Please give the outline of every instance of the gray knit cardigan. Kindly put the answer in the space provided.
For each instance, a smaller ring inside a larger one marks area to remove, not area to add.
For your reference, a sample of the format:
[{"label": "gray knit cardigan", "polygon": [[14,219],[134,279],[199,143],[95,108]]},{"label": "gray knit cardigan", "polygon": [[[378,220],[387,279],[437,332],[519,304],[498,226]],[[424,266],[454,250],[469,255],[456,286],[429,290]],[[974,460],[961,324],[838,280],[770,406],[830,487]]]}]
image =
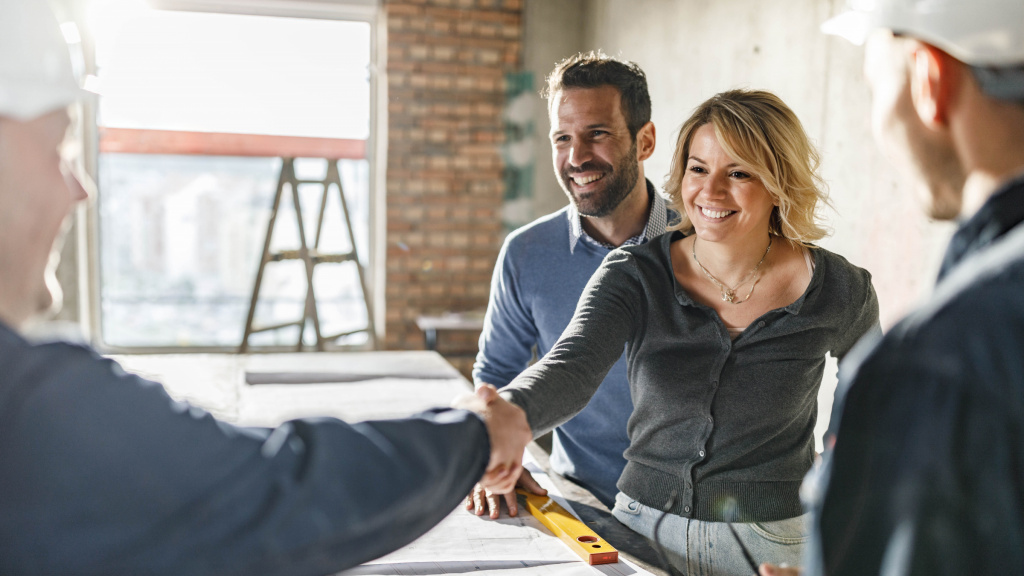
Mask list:
[{"label": "gray knit cardigan", "polygon": [[674,494],[673,513],[700,520],[721,522],[726,507],[734,508],[740,521],[772,521],[801,515],[798,489],[813,460],[817,397],[827,354],[842,358],[864,333],[878,329],[878,303],[867,271],[826,250],[813,247],[814,272],[805,293],[789,306],[766,312],[733,341],[715,311],[693,300],[674,280],[669,247],[684,236],[672,231],[645,244],[612,251],[588,283],[571,322],[553,349],[500,393],[525,410],[534,433],[539,435],[566,421],[583,408],[625,346],[634,410],[627,426],[631,443],[625,454],[628,463],[617,485],[623,493],[649,506],[662,510]]}]

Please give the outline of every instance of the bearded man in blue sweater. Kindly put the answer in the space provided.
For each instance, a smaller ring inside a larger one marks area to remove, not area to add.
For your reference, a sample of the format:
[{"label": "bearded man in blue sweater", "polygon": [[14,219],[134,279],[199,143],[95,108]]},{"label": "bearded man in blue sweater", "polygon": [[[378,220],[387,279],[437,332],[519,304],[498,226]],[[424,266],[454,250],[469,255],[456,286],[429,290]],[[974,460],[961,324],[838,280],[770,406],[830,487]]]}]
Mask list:
[{"label": "bearded man in blue sweater", "polygon": [[[489,303],[473,373],[476,385],[505,386],[530,364],[535,346],[537,358],[545,355],[566,328],[587,282],[609,252],[617,247],[642,243],[665,232],[668,217],[665,203],[644,175],[643,163],[655,149],[655,131],[645,73],[634,63],[621,61],[597,52],[574,55],[559,63],[548,77],[543,96],[547,98],[554,169],[557,180],[570,201],[569,205],[511,233],[503,244],[493,276]],[[626,463],[622,454],[629,444],[625,426],[633,408],[628,386],[625,358],[620,357],[587,407],[574,418],[554,431],[551,469],[583,486],[609,507],[613,506],[617,481]],[[518,513],[515,493],[493,494],[478,485],[467,501],[467,508],[498,518],[502,499],[513,517]],[[545,492],[524,469],[518,485],[540,494]]]}]

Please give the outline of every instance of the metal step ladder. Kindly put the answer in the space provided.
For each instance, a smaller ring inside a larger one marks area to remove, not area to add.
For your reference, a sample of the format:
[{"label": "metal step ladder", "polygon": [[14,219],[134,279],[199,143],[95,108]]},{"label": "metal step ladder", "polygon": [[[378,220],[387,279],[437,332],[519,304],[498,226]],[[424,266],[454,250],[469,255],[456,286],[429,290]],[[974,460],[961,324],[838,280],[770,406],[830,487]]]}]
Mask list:
[{"label": "metal step ladder", "polygon": [[[373,316],[363,269],[358,257],[353,230],[336,160],[327,159],[327,170],[325,178],[321,180],[298,179],[295,173],[294,158],[282,158],[282,166],[269,220],[263,250],[254,285],[243,336],[238,353],[246,353],[249,349],[249,339],[253,334],[295,326],[300,327],[296,351],[302,351],[304,347],[304,336],[307,324],[311,324],[316,338],[315,347],[316,351],[323,351],[326,343],[351,334],[366,332],[374,349],[377,345]],[[316,265],[325,263],[338,264],[351,262],[356,268],[367,316],[367,325],[363,328],[327,336],[322,333],[314,287],[314,269]],[[295,321],[265,326],[254,327],[254,318],[264,271],[268,264],[288,260],[300,260],[304,263],[307,288],[303,317]],[[347,228],[350,251],[342,253],[320,253],[319,248],[328,198],[332,185],[337,189],[344,223]],[[298,249],[271,252],[270,248],[278,212],[286,185],[290,190],[297,221],[299,241]],[[323,186],[315,238],[312,248],[308,246],[298,187],[304,185],[317,184]]]}]

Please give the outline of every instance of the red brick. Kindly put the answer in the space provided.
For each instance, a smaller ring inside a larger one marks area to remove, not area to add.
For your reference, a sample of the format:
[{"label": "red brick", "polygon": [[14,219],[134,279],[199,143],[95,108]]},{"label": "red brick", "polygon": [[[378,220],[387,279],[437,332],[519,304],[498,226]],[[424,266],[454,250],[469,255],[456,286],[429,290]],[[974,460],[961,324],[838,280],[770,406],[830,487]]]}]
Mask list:
[{"label": "red brick", "polygon": [[490,49],[482,49],[477,52],[477,61],[484,65],[488,65],[489,66],[498,64],[501,60],[501,54],[498,50]]},{"label": "red brick", "polygon": [[422,35],[402,30],[391,30],[389,27],[388,34],[388,41],[389,45],[394,45],[407,46],[421,44],[424,42]]},{"label": "red brick", "polygon": [[499,26],[493,23],[489,23],[485,24],[479,24],[476,29],[477,33],[480,37],[489,38],[494,38],[498,36]]},{"label": "red brick", "polygon": [[470,235],[467,233],[452,233],[450,240],[450,245],[455,248],[465,248],[469,247],[470,243]]},{"label": "red brick", "polygon": [[450,61],[454,59],[456,51],[454,47],[450,46],[434,46],[432,55],[434,59],[442,61]]},{"label": "red brick", "polygon": [[429,52],[429,48],[424,45],[412,45],[407,48],[407,51],[410,59],[415,60],[425,60],[428,56]]},{"label": "red brick", "polygon": [[[422,348],[422,334],[414,325],[415,318],[426,311],[482,309],[486,304],[490,276],[502,237],[500,214],[503,187],[500,148],[505,136],[500,115],[504,105],[505,74],[518,68],[522,55],[521,0],[388,0],[389,145],[388,174],[387,320],[385,346],[396,348]],[[475,350],[477,334],[460,332],[441,342],[442,349]]]},{"label": "red brick", "polygon": [[474,144],[472,145],[465,145],[457,147],[457,151],[459,154],[472,155],[494,155],[499,152],[498,147],[491,145]]},{"label": "red brick", "polygon": [[399,32],[405,30],[407,26],[407,19],[403,17],[392,15],[388,15],[388,30],[390,31]]},{"label": "red brick", "polygon": [[476,115],[485,116],[493,121],[497,121],[497,115],[501,112],[496,105],[488,103],[478,103],[473,106],[473,111]]},{"label": "red brick", "polygon": [[452,89],[453,83],[453,77],[436,75],[431,77],[430,88],[437,90],[448,91]]},{"label": "red brick", "polygon": [[[499,22],[503,20],[505,16],[501,11],[481,9],[471,11],[467,14],[461,14],[465,18],[469,18],[476,22]],[[435,9],[427,8],[427,14],[440,14],[446,12],[457,12],[450,10],[445,11],[440,9]]]},{"label": "red brick", "polygon": [[440,180],[431,180],[427,182],[427,192],[432,195],[447,194],[450,190],[450,185],[448,181]]},{"label": "red brick", "polygon": [[448,170],[452,164],[452,159],[448,157],[442,156],[435,156],[428,159],[427,164],[431,169],[440,170]]},{"label": "red brick", "polygon": [[452,27],[452,22],[444,20],[434,20],[432,19],[429,24],[428,29],[431,33],[441,36],[446,36],[451,34],[453,26]]},{"label": "red brick", "polygon": [[501,37],[508,39],[517,39],[521,37],[522,31],[522,27],[517,23],[513,24],[502,24],[501,29]]},{"label": "red brick", "polygon": [[418,6],[412,5],[408,2],[388,2],[386,5],[386,11],[389,16],[394,15],[405,15],[409,16],[416,15],[422,15],[424,12],[424,8]]},{"label": "red brick", "polygon": [[[410,18],[408,26],[409,30],[414,32],[433,35],[428,26],[429,21],[423,18]],[[427,41],[425,37],[424,39],[425,43]]]}]

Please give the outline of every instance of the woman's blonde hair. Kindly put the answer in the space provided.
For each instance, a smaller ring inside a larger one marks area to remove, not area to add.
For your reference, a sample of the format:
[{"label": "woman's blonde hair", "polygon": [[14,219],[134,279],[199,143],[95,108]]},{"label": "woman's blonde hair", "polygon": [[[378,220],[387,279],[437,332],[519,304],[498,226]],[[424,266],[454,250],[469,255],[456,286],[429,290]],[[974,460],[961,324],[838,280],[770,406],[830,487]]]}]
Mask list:
[{"label": "woman's blonde hair", "polygon": [[770,220],[770,232],[794,242],[805,245],[825,237],[829,232],[820,221],[817,209],[819,202],[829,206],[826,186],[817,173],[820,162],[819,155],[809,140],[800,121],[788,106],[772,93],[758,90],[732,90],[717,94],[699,106],[681,128],[665,186],[670,205],[680,216],[680,221],[669,228],[689,232],[693,227],[683,208],[681,190],[692,138],[697,129],[710,123],[713,127],[718,140],[725,152],[748,168],[764,185],[775,204]]}]

